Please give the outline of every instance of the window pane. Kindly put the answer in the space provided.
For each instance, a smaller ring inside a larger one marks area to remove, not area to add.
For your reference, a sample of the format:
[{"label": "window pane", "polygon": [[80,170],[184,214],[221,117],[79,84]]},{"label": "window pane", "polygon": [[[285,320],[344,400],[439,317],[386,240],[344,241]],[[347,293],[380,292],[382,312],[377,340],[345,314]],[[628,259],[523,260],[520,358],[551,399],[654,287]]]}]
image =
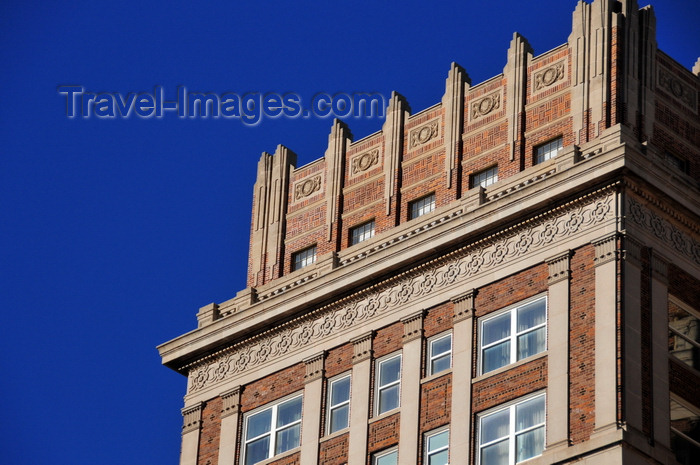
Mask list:
[{"label": "window pane", "polygon": [[545,413],[545,400],[544,396],[539,396],[535,398],[519,404],[516,407],[516,432],[540,424],[544,423],[545,419],[544,417]]},{"label": "window pane", "polygon": [[541,299],[525,305],[519,308],[517,314],[517,332],[521,332],[525,330],[545,323],[546,319],[546,299]]},{"label": "window pane", "polygon": [[506,337],[510,336],[511,317],[509,312],[486,321],[483,324],[482,346],[498,341]]},{"label": "window pane", "polygon": [[509,441],[507,440],[502,442],[486,447],[481,450],[481,465],[508,465],[509,453],[508,449],[509,447]]},{"label": "window pane", "polygon": [[433,451],[439,449],[443,447],[447,447],[449,442],[449,433],[446,429],[445,431],[439,433],[428,437],[428,452]]},{"label": "window pane", "polygon": [[282,430],[277,433],[276,442],[275,454],[281,453],[299,446],[300,440],[300,423],[293,426]]},{"label": "window pane", "polygon": [[483,417],[481,421],[481,444],[485,444],[504,437],[509,434],[509,425],[510,417],[509,410],[505,408],[505,410]]},{"label": "window pane", "polygon": [[302,400],[301,396],[286,402],[279,405],[278,410],[277,426],[278,428],[298,420],[301,418],[302,404]]},{"label": "window pane", "polygon": [[510,363],[510,340],[509,340],[484,350],[483,355],[483,364],[482,371],[485,373],[497,369]]},{"label": "window pane", "polygon": [[248,422],[246,435],[246,439],[254,438],[262,434],[266,433],[270,431],[272,414],[272,409],[269,409],[251,416],[248,418]]},{"label": "window pane", "polygon": [[350,377],[347,377],[340,380],[333,382],[331,386],[331,405],[337,405],[337,404],[348,400],[350,395]]},{"label": "window pane", "polygon": [[443,450],[443,451],[430,455],[428,461],[429,465],[448,465],[448,450]]},{"label": "window pane", "polygon": [[451,356],[452,355],[448,354],[437,358],[431,361],[431,374],[435,374],[450,368],[451,360]]},{"label": "window pane", "polygon": [[516,437],[516,461],[520,462],[539,455],[542,453],[544,446],[544,436],[545,428],[541,427],[522,434],[517,436]]},{"label": "window pane", "polygon": [[391,382],[399,380],[400,377],[401,359],[400,357],[396,357],[389,360],[380,363],[380,378],[379,382],[381,386],[385,385]]},{"label": "window pane", "polygon": [[522,335],[518,337],[518,360],[522,359],[527,357],[544,351],[546,344],[546,332],[544,326],[538,329]]},{"label": "window pane", "polygon": [[399,386],[398,384],[391,387],[381,390],[379,394],[379,414],[389,411],[398,407],[399,405]]},{"label": "window pane", "polygon": [[265,437],[252,442],[246,445],[246,450],[245,465],[251,465],[266,459],[268,458],[269,448],[269,444],[270,436],[265,436]]},{"label": "window pane", "polygon": [[451,336],[447,336],[436,340],[432,342],[431,347],[431,357],[451,350]]},{"label": "window pane", "polygon": [[330,418],[330,431],[331,433],[342,429],[348,427],[349,408],[349,404],[346,404],[341,407],[336,408],[331,411]]},{"label": "window pane", "polygon": [[396,465],[397,463],[397,453],[398,452],[394,451],[390,453],[376,458],[375,463],[377,465]]}]

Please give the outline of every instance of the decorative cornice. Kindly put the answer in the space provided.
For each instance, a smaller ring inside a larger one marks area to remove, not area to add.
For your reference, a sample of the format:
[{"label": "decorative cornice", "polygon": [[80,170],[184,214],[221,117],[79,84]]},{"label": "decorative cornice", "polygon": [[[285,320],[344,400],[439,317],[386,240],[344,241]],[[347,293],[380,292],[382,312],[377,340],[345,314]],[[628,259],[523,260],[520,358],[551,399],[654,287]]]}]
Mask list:
[{"label": "decorative cornice", "polygon": [[240,402],[241,386],[237,386],[232,389],[221,394],[222,402],[221,418],[223,418],[233,414],[238,414],[240,411]]},{"label": "decorative cornice", "polygon": [[371,331],[358,337],[351,339],[351,343],[353,344],[353,356],[352,360],[353,364],[371,358],[372,354],[372,344],[374,332]]},{"label": "decorative cornice", "polygon": [[423,334],[423,318],[426,311],[422,310],[400,320],[402,321],[404,330],[403,341],[404,344],[418,338],[421,338]]},{"label": "decorative cornice", "polygon": [[189,370],[191,394],[279,357],[286,357],[322,340],[352,331],[360,325],[368,325],[387,314],[402,309],[411,301],[467,284],[477,276],[487,273],[531,252],[553,246],[558,241],[596,226],[614,217],[613,201],[616,191],[607,187],[515,226],[403,273],[327,306],[311,311],[296,319],[214,354],[193,364]]},{"label": "decorative cornice", "polygon": [[307,383],[323,377],[324,371],[324,362],[326,354],[325,351],[319,353],[305,359],[302,361],[305,363],[306,373],[304,379],[305,383]]},{"label": "decorative cornice", "polygon": [[470,119],[473,121],[479,118],[487,115],[493,111],[500,108],[502,99],[501,96],[502,91],[499,90],[477,100],[471,104]]},{"label": "decorative cornice", "polygon": [[595,253],[594,262],[595,266],[599,266],[609,262],[615,260],[617,256],[617,234],[613,234],[608,236],[591,242],[595,248]]},{"label": "decorative cornice", "polygon": [[476,289],[471,289],[465,293],[452,299],[453,305],[453,322],[456,323],[463,320],[472,318],[474,314],[475,308],[474,301],[477,293]]},{"label": "decorative cornice", "polygon": [[626,196],[627,212],[626,219],[637,225],[662,241],[665,245],[674,250],[696,264],[700,266],[700,243],[674,226],[667,220],[659,216],[653,211],[630,196]]},{"label": "decorative cornice", "polygon": [[565,60],[561,60],[553,64],[534,74],[533,85],[533,93],[545,90],[547,88],[564,79],[566,75],[566,65]]},{"label": "decorative cornice", "polygon": [[438,118],[431,121],[410,132],[410,148],[412,149],[416,147],[424,144],[433,139],[438,137],[440,124]]},{"label": "decorative cornice", "polygon": [[203,404],[201,401],[189,407],[183,408],[181,412],[183,417],[183,422],[182,433],[183,435],[191,431],[198,430],[202,422],[201,419]]},{"label": "decorative cornice", "polygon": [[549,277],[548,278],[548,285],[551,286],[556,283],[565,280],[569,280],[571,271],[570,268],[570,263],[571,251],[568,250],[544,261],[548,264]]},{"label": "decorative cornice", "polygon": [[668,284],[668,261],[653,251],[651,259],[651,266],[652,274],[653,278],[665,284]]},{"label": "decorative cornice", "polygon": [[322,181],[322,176],[319,174],[317,175],[310,176],[295,183],[294,192],[294,200],[298,201],[305,198],[310,196],[321,189]]},{"label": "decorative cornice", "polygon": [[378,164],[380,151],[379,148],[375,148],[356,156],[353,156],[350,161],[351,165],[351,175],[358,175],[368,170],[373,166]]}]

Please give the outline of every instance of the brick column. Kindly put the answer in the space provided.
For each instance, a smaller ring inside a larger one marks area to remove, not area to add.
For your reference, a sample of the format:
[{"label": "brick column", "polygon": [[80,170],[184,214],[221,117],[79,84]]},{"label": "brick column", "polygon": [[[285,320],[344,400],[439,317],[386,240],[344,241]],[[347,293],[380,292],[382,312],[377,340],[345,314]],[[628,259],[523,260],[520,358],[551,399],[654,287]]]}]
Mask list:
[{"label": "brick column", "polygon": [[668,355],[668,265],[667,261],[653,252],[651,259],[652,280],[651,285],[651,321],[652,335],[651,339],[652,353],[652,367],[653,436],[654,440],[666,447],[670,447],[670,407]]},{"label": "brick column", "polygon": [[371,331],[352,340],[354,353],[351,380],[350,423],[348,460],[347,465],[366,465],[367,457],[367,444],[369,409],[370,378],[372,358],[372,342],[373,332]]},{"label": "brick column", "polygon": [[616,265],[617,239],[615,234],[591,242],[595,248],[595,256],[594,260],[595,268],[595,431],[617,426],[617,338],[616,295],[617,291],[616,278]]},{"label": "brick column", "polygon": [[235,460],[235,455],[240,409],[240,386],[237,386],[232,389],[221,394],[222,401],[221,420],[220,441],[218,463],[223,464],[233,464]]},{"label": "brick column", "polygon": [[423,322],[424,311],[422,310],[401,320],[404,326],[401,375],[400,403],[401,417],[399,434],[398,465],[415,465],[418,458],[419,428],[419,421],[421,365]]},{"label": "brick column", "polygon": [[642,277],[641,268],[641,244],[626,236],[624,240],[623,280],[623,298],[624,306],[623,319],[624,351],[625,355],[623,368],[624,372],[623,382],[624,390],[624,412],[623,419],[628,427],[640,432],[643,430],[642,419],[642,367],[641,348],[642,344],[641,325],[641,283]]},{"label": "brick column", "polygon": [[570,279],[571,275],[570,266],[571,251],[567,251],[546,260],[549,272],[548,285],[548,374],[546,435],[547,439],[547,449],[559,446],[568,446],[569,418],[569,327]]},{"label": "brick column", "polygon": [[302,421],[301,442],[301,463],[311,465],[316,465],[318,461],[320,429],[321,419],[322,389],[324,368],[325,351],[303,360],[306,366],[305,384],[304,389]]},{"label": "brick column", "polygon": [[452,366],[455,367],[452,372],[452,387],[450,437],[450,464],[470,464],[470,453],[471,383],[472,378],[471,373],[473,345],[472,337],[473,331],[474,299],[477,292],[473,289],[451,301],[454,305],[452,345]]},{"label": "brick column", "polygon": [[202,401],[196,404],[182,409],[183,420],[180,465],[197,465],[200,430],[202,422],[201,419],[203,405]]}]

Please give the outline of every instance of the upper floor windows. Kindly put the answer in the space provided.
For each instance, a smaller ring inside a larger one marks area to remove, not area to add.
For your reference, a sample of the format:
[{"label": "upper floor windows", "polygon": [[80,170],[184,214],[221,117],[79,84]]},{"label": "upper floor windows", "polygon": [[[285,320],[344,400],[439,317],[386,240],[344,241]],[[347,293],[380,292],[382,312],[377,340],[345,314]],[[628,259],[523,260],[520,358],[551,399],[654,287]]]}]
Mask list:
[{"label": "upper floor windows", "polygon": [[316,260],[317,250],[316,245],[312,246],[292,254],[292,271],[296,271],[314,263]]},{"label": "upper floor windows", "polygon": [[420,198],[409,203],[409,220],[414,219],[431,212],[435,210],[436,204],[436,198],[434,193],[421,198]]},{"label": "upper floor windows", "polygon": [[428,375],[433,375],[448,369],[451,367],[452,347],[452,334],[442,334],[428,340],[428,360],[427,367]]},{"label": "upper floor windows", "polygon": [[480,346],[480,370],[483,374],[546,350],[546,337],[547,303],[545,296],[528,301],[496,314],[485,317],[479,322]]},{"label": "upper floor windows", "polygon": [[669,296],[669,352],[673,357],[691,367],[700,370],[700,314],[694,309],[673,296]]},{"label": "upper floor windows", "polygon": [[372,465],[397,465],[398,461],[398,450],[394,447],[393,449],[386,451],[379,452],[372,455]]},{"label": "upper floor windows", "polygon": [[261,408],[248,414],[244,417],[244,440],[242,456],[244,465],[252,465],[299,446],[302,410],[302,396],[298,395]]},{"label": "upper floor windows", "polygon": [[492,167],[473,174],[470,177],[470,188],[481,186],[485,188],[494,183],[498,181],[498,166],[494,166]]},{"label": "upper floor windows", "polygon": [[512,465],[542,454],[545,443],[545,394],[540,394],[511,404],[504,407],[499,407],[478,416],[478,455],[479,465]]},{"label": "upper floor windows", "polygon": [[563,138],[559,137],[544,144],[539,145],[535,147],[535,156],[534,163],[538,164],[555,157],[558,153],[563,147]]},{"label": "upper floor windows", "polygon": [[445,428],[434,432],[426,433],[424,443],[425,452],[424,455],[424,463],[428,465],[448,465],[449,451],[449,429]]},{"label": "upper floor windows", "polygon": [[376,361],[376,396],[375,400],[376,410],[376,414],[380,415],[391,410],[398,408],[400,404],[401,363],[401,354],[399,354],[380,359]]},{"label": "upper floor windows", "polygon": [[688,162],[684,159],[670,152],[666,151],[663,156],[665,162],[679,171],[683,173],[688,173]]},{"label": "upper floor windows", "polygon": [[354,245],[367,240],[374,236],[375,228],[375,221],[373,220],[358,226],[351,228],[350,233],[350,245]]},{"label": "upper floor windows", "polygon": [[349,426],[349,410],[350,398],[351,376],[348,374],[336,378],[329,381],[328,386],[328,416],[327,421],[329,434],[343,429]]}]

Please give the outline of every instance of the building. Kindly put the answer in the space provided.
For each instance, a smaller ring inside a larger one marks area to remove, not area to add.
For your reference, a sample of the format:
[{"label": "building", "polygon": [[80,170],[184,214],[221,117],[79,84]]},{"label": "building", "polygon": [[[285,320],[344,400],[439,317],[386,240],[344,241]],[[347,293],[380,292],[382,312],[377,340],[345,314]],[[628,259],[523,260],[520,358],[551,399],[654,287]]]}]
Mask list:
[{"label": "building", "polygon": [[463,68],[452,63],[441,102],[413,115],[404,97],[392,94],[382,130],[355,142],[343,122],[333,123],[325,157],[297,168],[294,153],[282,146],[260,159],[254,196],[247,287],[229,301],[200,308],[197,329],[158,347],[164,364],[188,377],[181,454],[181,465],[273,464],[277,465],[508,464],[528,460],[527,464],[700,464],[700,124],[698,103],[700,60],[691,73],[656,47],[654,11],[631,0],[597,0],[575,6],[572,32],[565,44],[536,57],[524,37],[514,34],[503,73],[473,86]]}]

